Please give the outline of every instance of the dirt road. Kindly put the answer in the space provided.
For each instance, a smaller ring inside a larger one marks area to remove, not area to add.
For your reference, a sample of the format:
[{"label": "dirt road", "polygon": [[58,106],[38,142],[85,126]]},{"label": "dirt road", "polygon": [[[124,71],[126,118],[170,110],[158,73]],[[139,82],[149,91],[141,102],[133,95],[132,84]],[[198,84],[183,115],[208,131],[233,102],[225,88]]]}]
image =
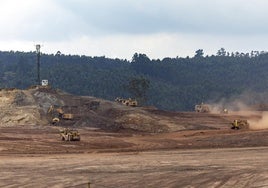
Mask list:
[{"label": "dirt road", "polygon": [[99,187],[134,187],[138,188],[145,187],[264,187],[268,186],[268,174],[267,170],[268,166],[267,161],[268,151],[268,147],[257,147],[259,148],[221,149],[189,150],[142,152],[114,153],[102,153],[80,154],[76,155],[70,154],[56,155],[28,155],[0,156],[1,175],[0,178],[0,187],[87,187],[90,180],[92,188]]}]

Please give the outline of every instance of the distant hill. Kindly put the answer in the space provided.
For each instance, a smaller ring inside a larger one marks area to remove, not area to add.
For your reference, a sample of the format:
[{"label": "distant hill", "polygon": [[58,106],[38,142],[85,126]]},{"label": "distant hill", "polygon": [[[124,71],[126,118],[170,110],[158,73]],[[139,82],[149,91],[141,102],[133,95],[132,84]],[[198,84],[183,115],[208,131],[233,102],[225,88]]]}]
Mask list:
[{"label": "distant hill", "polygon": [[[203,54],[197,51],[195,57],[189,58],[165,58],[161,60],[152,60],[144,54],[134,54],[133,59],[130,61],[119,59],[112,59],[104,57],[97,57],[57,54],[41,54],[41,79],[48,79],[52,87],[61,89],[76,95],[88,95],[109,100],[113,100],[117,97],[135,97],[128,87],[131,80],[138,78],[148,80],[149,88],[146,93],[145,105],[155,106],[160,109],[189,111],[193,110],[195,104],[203,102],[225,102],[242,97],[248,103],[252,105],[260,103],[268,103],[266,95],[268,83],[268,54],[264,52],[253,52],[249,54],[239,53],[224,53],[224,51],[220,51],[215,55],[203,57]],[[36,84],[36,54],[33,52],[9,52],[0,52],[0,88],[15,88],[24,89]],[[249,97],[245,97],[245,93],[249,93]]]}]

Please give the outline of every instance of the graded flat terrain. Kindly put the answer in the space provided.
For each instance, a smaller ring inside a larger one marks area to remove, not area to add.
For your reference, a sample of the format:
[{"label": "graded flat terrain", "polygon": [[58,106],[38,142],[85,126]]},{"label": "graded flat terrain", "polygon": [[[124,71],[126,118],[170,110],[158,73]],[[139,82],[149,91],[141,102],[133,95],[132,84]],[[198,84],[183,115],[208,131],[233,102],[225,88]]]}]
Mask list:
[{"label": "graded flat terrain", "polygon": [[267,187],[268,183],[267,161],[268,148],[255,148],[225,149],[179,150],[155,151],[149,152],[105,153],[50,155],[0,156],[1,173],[0,180],[0,187],[88,187],[88,182],[90,182],[92,187],[133,187],[137,188],[144,187]]}]

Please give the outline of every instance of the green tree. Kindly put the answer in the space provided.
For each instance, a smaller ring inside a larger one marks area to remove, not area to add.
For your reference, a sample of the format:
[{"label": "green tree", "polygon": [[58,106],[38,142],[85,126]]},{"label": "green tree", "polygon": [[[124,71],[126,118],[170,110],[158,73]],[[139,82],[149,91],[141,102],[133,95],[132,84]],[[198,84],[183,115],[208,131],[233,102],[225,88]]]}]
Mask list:
[{"label": "green tree", "polygon": [[135,53],[132,58],[131,64],[132,63],[140,63],[141,64],[146,63],[150,63],[151,60],[148,58],[146,54],[141,54]]},{"label": "green tree", "polygon": [[147,74],[151,72],[152,66],[151,60],[148,58],[146,54],[141,54],[135,53],[132,58],[131,65],[132,68],[138,73]]},{"label": "green tree", "polygon": [[128,91],[132,96],[134,98],[141,104],[144,104],[147,100],[147,93],[150,86],[150,81],[147,79],[143,77],[138,77],[140,78],[133,78],[128,82],[127,89]]},{"label": "green tree", "polygon": [[217,56],[226,56],[227,53],[225,49],[224,48],[220,48],[217,52]]},{"label": "green tree", "polygon": [[195,56],[193,57],[198,58],[205,56],[204,55],[203,49],[197,49],[199,50],[195,51]]}]

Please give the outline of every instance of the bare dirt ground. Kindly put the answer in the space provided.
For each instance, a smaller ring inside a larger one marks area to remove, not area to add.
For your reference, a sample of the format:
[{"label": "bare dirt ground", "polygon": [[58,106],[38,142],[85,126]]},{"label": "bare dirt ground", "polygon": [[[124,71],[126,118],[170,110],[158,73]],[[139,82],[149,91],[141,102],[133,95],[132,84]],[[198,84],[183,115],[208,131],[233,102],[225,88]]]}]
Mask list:
[{"label": "bare dirt ground", "polygon": [[[90,181],[90,187],[181,187],[268,187],[268,181],[267,162],[266,157],[268,153],[268,130],[230,130],[230,123],[234,118],[257,119],[261,118],[260,112],[243,115],[238,113],[224,114],[208,114],[189,112],[170,112],[149,108],[135,108],[125,107],[115,103],[102,100],[98,109],[87,109],[89,102],[97,99],[89,97],[79,98],[63,94],[61,99],[56,95],[34,90],[23,95],[14,105],[14,99],[18,98],[17,92],[6,95],[0,92],[0,101],[5,102],[0,115],[5,118],[0,124],[0,187],[87,187]],[[50,125],[45,113],[47,107],[55,101],[65,106],[65,110],[68,110],[76,114],[76,120],[62,123],[56,126]],[[78,129],[81,135],[81,142],[65,142],[60,140],[59,131],[66,127]],[[21,118],[16,118],[17,116],[8,116],[19,109],[23,111],[16,112]],[[24,96],[30,96],[30,100]],[[33,109],[36,115],[32,115]]]},{"label": "bare dirt ground", "polygon": [[194,130],[165,133],[157,133],[113,132],[80,128],[81,142],[64,142],[59,139],[58,127],[38,126],[21,126],[1,128],[0,139],[0,164],[1,168],[0,187],[88,187],[88,181],[92,187],[196,187],[266,187],[268,183],[267,163],[268,147],[268,131],[236,131],[227,129],[223,130]]},{"label": "bare dirt ground", "polygon": [[92,187],[133,187],[137,188],[144,187],[267,187],[268,183],[267,166],[267,148],[238,148],[234,149],[182,150],[155,151],[151,152],[109,153],[74,154],[54,155],[1,156],[1,168],[0,187],[88,187],[88,182],[90,182]]}]

